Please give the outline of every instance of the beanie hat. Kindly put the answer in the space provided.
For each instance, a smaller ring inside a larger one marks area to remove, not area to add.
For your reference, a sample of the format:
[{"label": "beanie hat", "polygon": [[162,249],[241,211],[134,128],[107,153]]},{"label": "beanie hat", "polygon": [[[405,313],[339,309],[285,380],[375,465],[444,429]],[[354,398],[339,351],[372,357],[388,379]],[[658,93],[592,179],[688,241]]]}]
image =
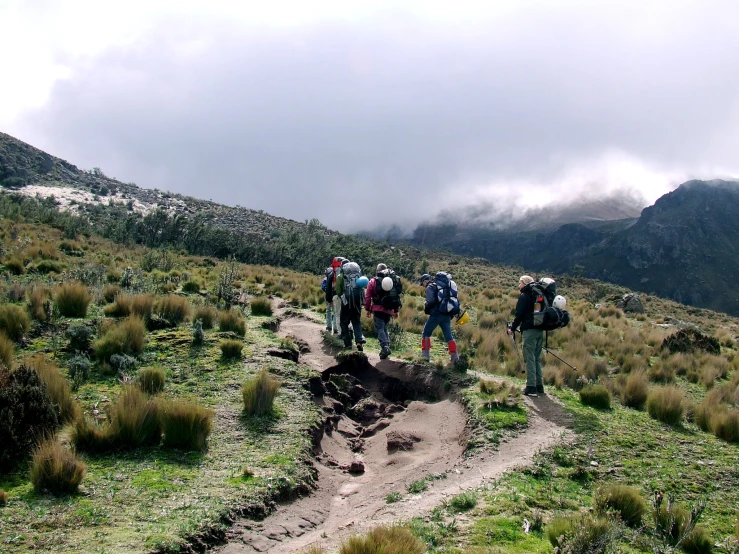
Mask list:
[{"label": "beanie hat", "polygon": [[524,283],[522,284],[527,285],[533,282],[534,280],[531,276],[525,275],[524,275],[520,277],[519,282]]},{"label": "beanie hat", "polygon": [[430,275],[426,273],[421,276],[418,282],[419,285],[423,285],[423,281],[429,280],[428,281],[432,280]]},{"label": "beanie hat", "polygon": [[378,274],[387,269],[387,268],[386,264],[382,263],[380,263],[377,265],[376,272]]}]

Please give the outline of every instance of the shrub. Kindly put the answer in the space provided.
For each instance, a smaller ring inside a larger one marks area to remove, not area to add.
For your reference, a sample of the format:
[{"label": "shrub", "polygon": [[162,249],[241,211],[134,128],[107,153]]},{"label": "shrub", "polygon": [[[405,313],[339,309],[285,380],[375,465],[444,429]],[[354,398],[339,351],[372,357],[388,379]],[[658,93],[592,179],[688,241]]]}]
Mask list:
[{"label": "shrub", "polygon": [[271,412],[273,408],[274,399],[280,386],[280,382],[267,372],[267,370],[262,370],[256,377],[244,383],[242,390],[242,394],[244,405],[244,412],[249,415],[262,415]]},{"label": "shrub", "polygon": [[76,458],[74,453],[55,439],[51,438],[43,441],[38,447],[33,456],[30,475],[30,479],[35,490],[39,492],[47,490],[55,495],[69,494],[76,492],[86,472],[87,468],[85,464]]},{"label": "shrub", "polygon": [[57,405],[59,418],[61,423],[67,423],[75,420],[80,414],[80,408],[72,396],[71,389],[68,381],[61,373],[56,365],[46,359],[43,355],[39,355],[29,356],[24,359],[24,365],[35,370],[46,387],[47,394],[49,395],[53,403]]},{"label": "shrub", "polygon": [[626,380],[622,396],[622,402],[625,406],[639,410],[643,409],[647,399],[649,391],[649,380],[643,371],[638,371],[630,374]]},{"label": "shrub", "polygon": [[671,425],[676,425],[682,422],[685,409],[684,395],[679,389],[673,386],[656,387],[649,393],[646,404],[649,415],[653,418]]},{"label": "shrub", "polygon": [[182,291],[188,293],[198,293],[200,290],[200,285],[197,281],[191,280],[187,280],[182,286]]},{"label": "shrub", "polygon": [[25,266],[23,262],[20,258],[14,256],[9,259],[5,260],[4,264],[6,269],[13,275],[22,275],[25,270]]},{"label": "shrub", "polygon": [[0,304],[0,332],[5,332],[8,338],[14,341],[19,341],[28,330],[30,326],[30,319],[27,313],[21,307],[10,304]]},{"label": "shrub", "polygon": [[8,370],[12,369],[15,352],[15,348],[11,340],[7,338],[4,332],[0,332],[0,371],[3,367]]},{"label": "shrub", "polygon": [[45,322],[48,318],[47,308],[50,297],[50,292],[46,287],[40,286],[35,286],[27,293],[28,311],[31,317],[35,320],[41,322]]},{"label": "shrub", "polygon": [[156,311],[158,315],[176,325],[187,319],[190,312],[190,304],[186,298],[171,294],[163,298],[158,299],[156,303]]},{"label": "shrub", "polygon": [[72,387],[75,391],[84,382],[88,379],[90,373],[91,365],[89,358],[85,355],[76,355],[68,361],[69,373],[69,377],[72,382]]},{"label": "shrub", "polygon": [[55,294],[55,300],[60,314],[65,317],[85,317],[91,298],[87,288],[82,282],[70,282],[57,287]]},{"label": "shrub", "polygon": [[598,518],[591,516],[583,516],[563,521],[554,520],[553,525],[547,526],[547,535],[553,546],[558,547],[559,551],[571,554],[602,554],[609,552],[618,537],[618,528],[615,523],[607,518]]},{"label": "shrub", "polygon": [[455,496],[448,502],[451,509],[457,512],[461,512],[470,510],[476,506],[477,502],[477,496],[472,492],[468,491]]},{"label": "shrub", "polygon": [[108,330],[94,344],[94,350],[97,357],[103,361],[110,361],[110,357],[115,354],[125,354],[134,355],[142,352],[145,344],[146,334],[145,327],[143,321],[136,317],[132,316]]},{"label": "shrub", "polygon": [[680,544],[680,548],[685,552],[689,554],[707,554],[713,552],[714,542],[706,529],[700,525],[696,525],[692,532]]},{"label": "shrub", "polygon": [[600,514],[604,514],[609,511],[614,511],[618,513],[625,524],[634,528],[641,526],[642,517],[647,512],[647,506],[645,501],[638,490],[633,487],[615,484],[607,486],[599,490],[596,495],[595,500],[596,508]]},{"label": "shrub", "polygon": [[219,328],[220,332],[232,332],[240,336],[245,336],[246,330],[246,324],[244,319],[234,310],[222,310],[218,312]]},{"label": "shrub", "polygon": [[66,334],[70,341],[69,345],[69,349],[73,351],[86,352],[90,349],[90,343],[93,332],[90,328],[84,325],[75,325],[68,329]]},{"label": "shrub", "polygon": [[41,260],[36,266],[36,271],[41,274],[56,273],[62,273],[64,270],[65,266],[66,265],[58,261],[50,260]]},{"label": "shrub", "polygon": [[241,357],[244,344],[242,340],[233,340],[229,339],[220,342],[220,348],[224,359],[235,359]]},{"label": "shrub", "polygon": [[195,310],[193,317],[194,321],[199,319],[202,320],[202,325],[203,329],[209,329],[213,328],[217,318],[217,312],[215,308],[211,306],[198,306]]},{"label": "shrub", "polygon": [[161,368],[143,368],[139,374],[139,385],[143,392],[153,395],[159,393],[164,389],[165,379],[165,371]]},{"label": "shrub", "polygon": [[117,372],[122,373],[126,373],[134,369],[136,365],[136,359],[126,354],[112,354],[110,358],[109,362],[112,368],[114,368]]},{"label": "shrub", "polygon": [[255,297],[251,302],[250,306],[251,310],[251,314],[255,316],[271,316],[273,312],[272,311],[272,307],[269,298],[262,296],[258,297]]},{"label": "shrub", "polygon": [[589,384],[582,388],[579,393],[581,401],[584,405],[590,406],[599,409],[610,409],[611,405],[611,393],[605,386],[597,384]]},{"label": "shrub", "polygon": [[22,365],[11,373],[0,368],[0,445],[0,471],[7,470],[30,453],[33,446],[34,437],[49,435],[56,429],[59,423],[58,407],[54,404],[37,372],[32,368]]},{"label": "shrub", "polygon": [[161,431],[156,402],[146,396],[141,390],[133,386],[127,386],[110,408],[110,425],[109,436],[114,444],[123,447],[136,447],[144,445],[154,445],[159,443],[161,436]]},{"label": "shrub", "polygon": [[103,289],[102,294],[104,301],[109,304],[114,302],[117,296],[122,290],[120,286],[116,284],[106,284]]},{"label": "shrub", "polygon": [[189,402],[174,400],[159,403],[160,422],[163,434],[163,443],[165,447],[195,450],[203,450],[212,428],[213,411]]},{"label": "shrub", "polygon": [[96,423],[85,417],[81,417],[75,423],[72,429],[70,439],[77,449],[87,452],[96,452],[98,453],[108,451],[112,445],[109,426],[104,428],[100,426]]},{"label": "shrub", "polygon": [[732,409],[720,409],[713,412],[710,421],[710,429],[713,434],[719,438],[731,443],[739,442],[739,411]]},{"label": "shrub", "polygon": [[193,345],[198,346],[202,345],[204,341],[204,336],[202,320],[200,319],[196,319],[193,324],[193,336],[192,341]]},{"label": "shrub", "polygon": [[552,546],[557,547],[560,543],[560,539],[564,539],[564,537],[572,533],[574,526],[574,519],[561,517],[553,519],[550,524],[546,526],[546,535]]},{"label": "shrub", "polygon": [[426,545],[420,540],[407,528],[398,526],[382,526],[374,529],[365,535],[352,537],[341,545],[340,554],[423,554],[426,550]]}]

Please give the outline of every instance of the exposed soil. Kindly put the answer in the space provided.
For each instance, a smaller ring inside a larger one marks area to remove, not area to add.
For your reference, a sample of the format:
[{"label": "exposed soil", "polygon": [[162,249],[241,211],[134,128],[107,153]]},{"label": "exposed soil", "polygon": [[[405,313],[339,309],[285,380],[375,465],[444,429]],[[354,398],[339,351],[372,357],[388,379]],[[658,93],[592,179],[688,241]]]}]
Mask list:
[{"label": "exposed soil", "polygon": [[[367,360],[355,356],[342,364],[337,364],[334,350],[322,342],[321,325],[303,318],[289,317],[282,321],[278,334],[283,337],[290,335],[307,345],[299,360],[322,373],[323,385],[313,382],[312,390],[325,389],[326,393],[315,397],[325,414],[324,432],[315,449],[318,487],[311,495],[280,506],[264,521],[239,520],[227,532],[228,543],[213,550],[223,554],[266,552],[273,554],[299,551],[313,544],[320,544],[327,552],[336,551],[342,540],[354,533],[363,532],[375,526],[427,513],[448,497],[496,478],[512,467],[528,463],[537,451],[567,438],[570,419],[562,407],[546,396],[525,400],[530,409],[529,427],[494,450],[485,450],[464,457],[468,431],[466,414],[462,405],[445,392],[441,382],[431,369],[388,359],[380,361],[377,352],[368,352]],[[430,481],[428,490],[414,496],[406,492],[407,485],[431,474],[444,475],[442,479]],[[386,496],[394,491],[403,494],[402,502],[386,504]]]}]

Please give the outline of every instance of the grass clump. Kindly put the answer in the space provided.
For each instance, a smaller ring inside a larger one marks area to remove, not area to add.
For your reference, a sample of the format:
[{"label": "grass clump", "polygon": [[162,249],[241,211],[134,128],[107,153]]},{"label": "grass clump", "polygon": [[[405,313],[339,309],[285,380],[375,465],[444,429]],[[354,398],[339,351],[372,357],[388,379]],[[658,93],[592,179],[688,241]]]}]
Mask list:
[{"label": "grass clump", "polygon": [[75,457],[74,452],[64,446],[54,438],[50,438],[41,442],[33,456],[31,464],[30,479],[36,492],[48,491],[55,495],[71,494],[77,491],[79,485],[86,474],[87,466]]},{"label": "grass clump", "polygon": [[51,293],[46,287],[40,286],[34,286],[27,294],[27,305],[30,316],[35,320],[41,322],[47,321],[48,317],[47,308]]},{"label": "grass clump", "polygon": [[120,286],[115,284],[106,284],[103,288],[102,293],[103,300],[108,304],[115,302],[116,297],[122,290]]},{"label": "grass clump", "polygon": [[58,408],[58,414],[61,423],[65,423],[72,422],[80,416],[81,411],[79,406],[72,396],[72,392],[69,382],[61,373],[56,365],[45,358],[41,353],[37,355],[29,356],[24,359],[24,365],[34,369],[45,386],[47,393],[53,402]]},{"label": "grass clump", "polygon": [[399,492],[395,491],[388,494],[385,498],[386,503],[389,504],[399,502],[402,498],[402,494]]},{"label": "grass clump", "polygon": [[149,294],[130,295],[121,293],[117,295],[113,304],[110,304],[103,309],[106,316],[119,318],[131,316],[136,316],[147,321],[150,318],[153,311],[154,301],[154,297]]},{"label": "grass clump", "polygon": [[142,352],[145,344],[146,336],[145,326],[142,320],[135,316],[131,316],[122,322],[118,323],[107,331],[95,342],[93,347],[96,355],[99,360],[109,362],[111,357],[116,354],[120,354],[136,355]]},{"label": "grass clump", "polygon": [[0,507],[3,507],[7,505],[8,501],[8,497],[7,493],[4,489],[0,489]]},{"label": "grass clump", "polygon": [[456,512],[462,512],[472,510],[477,504],[477,495],[473,492],[467,491],[455,496],[449,501],[449,508]]},{"label": "grass clump", "polygon": [[615,484],[599,489],[595,497],[595,502],[596,510],[603,515],[610,511],[618,513],[622,521],[629,527],[636,528],[640,526],[644,515],[647,511],[647,505],[640,493],[636,488],[624,485]]},{"label": "grass clump", "polygon": [[266,414],[271,412],[273,408],[273,403],[281,384],[276,378],[269,374],[267,370],[262,370],[258,375],[245,383],[242,387],[242,395],[244,406],[244,413],[248,415],[257,416]]},{"label": "grass clump", "polygon": [[582,388],[579,393],[582,404],[599,409],[610,409],[611,405],[611,393],[605,386],[597,384],[589,384]]},{"label": "grass clump", "polygon": [[139,388],[127,385],[110,409],[110,421],[109,436],[115,445],[125,447],[136,447],[144,445],[155,445],[159,443],[161,436],[161,431],[156,401],[146,396]]},{"label": "grass clump", "polygon": [[190,402],[174,400],[159,403],[159,415],[163,436],[163,443],[165,447],[193,450],[204,450],[207,440],[212,428],[213,411]]},{"label": "grass clump", "polygon": [[160,392],[164,389],[165,379],[165,370],[162,368],[144,368],[139,372],[138,381],[139,386],[143,392],[152,395],[154,395]]},{"label": "grass clump", "polygon": [[94,452],[98,453],[107,451],[111,448],[112,442],[110,430],[110,426],[103,427],[85,417],[80,417],[74,424],[71,431],[70,439],[77,449],[87,452]]},{"label": "grass clump", "polygon": [[55,301],[60,314],[65,317],[70,317],[81,318],[86,316],[88,307],[92,298],[87,288],[83,283],[75,281],[63,284],[56,289],[55,296]]},{"label": "grass clump", "polygon": [[190,304],[186,298],[171,294],[163,298],[158,299],[156,303],[156,313],[161,317],[176,325],[184,321],[189,317],[190,311]]},{"label": "grass clump", "polygon": [[221,351],[224,359],[236,359],[242,357],[242,352],[244,345],[243,341],[239,340],[228,339],[228,340],[221,341],[220,346]]},{"label": "grass clump", "polygon": [[246,330],[246,323],[243,317],[235,310],[231,309],[232,310],[222,310],[218,312],[218,316],[219,330],[222,332],[232,332],[240,336],[245,336]]},{"label": "grass clump", "polygon": [[681,390],[674,386],[668,386],[664,387],[656,387],[649,393],[646,404],[647,411],[652,418],[670,425],[677,425],[682,422],[685,410],[685,402],[684,395]]},{"label": "grass clump", "polygon": [[618,526],[611,520],[604,517],[595,517],[590,515],[588,516],[555,519],[547,528],[547,537],[552,545],[560,552],[565,552],[569,554],[604,554],[610,551],[618,537]]},{"label": "grass clump", "polygon": [[195,309],[193,317],[193,321],[200,319],[202,322],[202,329],[212,329],[214,326],[217,319],[217,312],[215,308],[211,306],[199,306]]},{"label": "grass clump", "polygon": [[198,293],[200,290],[200,285],[197,281],[189,280],[182,284],[182,291],[188,293]]},{"label": "grass clump", "polygon": [[421,541],[407,528],[398,526],[382,526],[374,529],[365,535],[352,537],[341,545],[340,554],[422,554],[427,551],[425,544]]},{"label": "grass clump", "polygon": [[8,304],[0,304],[0,332],[4,332],[11,341],[19,341],[28,330],[30,326],[30,319],[27,313],[19,306]]},{"label": "grass clump", "polygon": [[271,316],[273,312],[270,300],[267,297],[261,296],[253,299],[250,304],[251,314],[254,316]]},{"label": "grass clump", "polygon": [[4,332],[0,332],[0,368],[4,367],[9,370],[12,369],[15,353],[15,349],[12,341],[6,336]]},{"label": "grass clump", "polygon": [[630,374],[626,380],[622,394],[622,402],[624,406],[640,410],[644,408],[649,392],[649,379],[643,371],[638,371]]}]

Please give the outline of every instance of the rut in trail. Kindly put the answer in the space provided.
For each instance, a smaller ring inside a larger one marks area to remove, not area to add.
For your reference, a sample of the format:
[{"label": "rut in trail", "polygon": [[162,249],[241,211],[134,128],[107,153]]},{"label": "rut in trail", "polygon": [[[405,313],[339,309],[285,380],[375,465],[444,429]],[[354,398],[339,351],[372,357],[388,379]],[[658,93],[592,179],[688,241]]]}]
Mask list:
[{"label": "rut in trail", "polygon": [[[323,344],[320,325],[305,319],[294,317],[282,321],[278,335],[290,335],[307,344],[310,351],[302,354],[299,361],[322,373],[330,394],[315,397],[327,416],[323,436],[315,450],[318,487],[311,495],[281,506],[263,521],[238,520],[227,533],[227,543],[211,551],[224,554],[268,552],[272,554],[300,551],[313,544],[321,545],[327,552],[335,551],[343,540],[352,534],[366,531],[376,526],[427,513],[448,497],[497,477],[512,467],[528,463],[537,451],[550,446],[568,434],[569,416],[557,403],[544,396],[534,399],[524,398],[530,409],[529,426],[517,436],[500,445],[497,451],[483,451],[466,459],[463,455],[467,439],[466,416],[462,405],[445,396],[441,382],[428,368],[391,360],[380,361],[377,353],[368,353],[368,361],[337,365],[330,347]],[[417,496],[406,493],[407,485],[430,474],[446,474],[447,478],[432,481],[428,490]],[[332,375],[347,375],[339,378],[348,392],[337,391],[329,379]],[[403,494],[403,502],[387,504],[385,498],[391,491]]]}]

